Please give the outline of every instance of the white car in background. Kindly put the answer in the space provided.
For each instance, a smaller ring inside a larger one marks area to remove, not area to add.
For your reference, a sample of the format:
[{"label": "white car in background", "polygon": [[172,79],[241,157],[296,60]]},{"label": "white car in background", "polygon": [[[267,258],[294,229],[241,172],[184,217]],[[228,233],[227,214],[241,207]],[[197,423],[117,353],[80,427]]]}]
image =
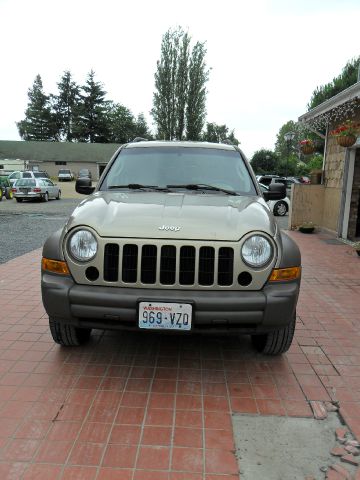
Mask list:
[{"label": "white car in background", "polygon": [[70,181],[74,180],[74,176],[70,169],[60,169],[58,173],[58,181]]},{"label": "white car in background", "polygon": [[[267,202],[271,210],[275,216],[283,216],[287,215],[290,209],[290,201],[288,197],[283,198],[285,199],[274,201],[275,200],[270,200]],[[270,190],[269,189],[269,187],[260,183],[259,184],[262,191],[262,192]]]}]

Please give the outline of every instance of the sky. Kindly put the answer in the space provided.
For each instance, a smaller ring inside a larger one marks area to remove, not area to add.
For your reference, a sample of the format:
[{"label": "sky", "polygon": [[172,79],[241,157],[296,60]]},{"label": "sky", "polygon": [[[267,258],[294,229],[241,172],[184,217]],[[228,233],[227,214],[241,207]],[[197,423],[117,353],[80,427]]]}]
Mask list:
[{"label": "sky", "polygon": [[273,150],[279,128],[289,120],[296,120],[303,114],[315,88],[330,81],[339,74],[347,62],[360,54],[360,41],[358,30],[360,15],[360,0],[179,0],[175,2],[171,0],[0,0],[0,37],[2,69],[0,80],[0,140],[20,140],[15,122],[23,119],[28,101],[27,91],[32,87],[36,75],[40,74],[46,94],[57,93],[57,85],[64,71],[69,70],[78,84],[84,84],[91,69],[95,71],[95,80],[102,82],[108,98],[129,108],[135,116],[142,112],[153,129],[152,119],[149,113],[152,107],[156,63],[159,58],[162,37],[168,29],[180,26],[192,36],[193,41],[206,42],[206,62],[211,71],[207,87],[207,121],[225,125],[234,130],[243,151],[250,158],[256,150],[264,148]]}]

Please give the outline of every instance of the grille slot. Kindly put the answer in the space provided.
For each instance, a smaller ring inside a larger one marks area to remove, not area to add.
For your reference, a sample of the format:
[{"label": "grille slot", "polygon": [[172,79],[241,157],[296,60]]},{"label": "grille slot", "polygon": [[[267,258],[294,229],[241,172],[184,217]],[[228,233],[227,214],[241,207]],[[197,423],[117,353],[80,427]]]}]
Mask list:
[{"label": "grille slot", "polygon": [[226,286],[232,285],[233,281],[234,256],[233,248],[223,247],[219,249],[218,268],[218,279],[217,281],[219,285]]},{"label": "grille slot", "polygon": [[198,283],[201,285],[212,285],[214,282],[214,267],[215,251],[213,247],[201,247],[199,253],[199,264]]},{"label": "grille slot", "polygon": [[142,247],[141,268],[141,282],[145,284],[154,284],[156,281],[156,271],[157,251],[157,247],[154,245],[145,245]]},{"label": "grille slot", "polygon": [[175,284],[176,274],[176,247],[174,246],[167,245],[161,247],[160,273],[160,283],[164,285],[171,285]]},{"label": "grille slot", "polygon": [[127,244],[123,247],[122,270],[122,281],[128,283],[136,283],[137,279],[137,274],[138,252],[138,246],[133,244]]},{"label": "grille slot", "polygon": [[180,250],[180,262],[179,283],[182,285],[190,285],[194,284],[195,278],[195,258],[196,256],[195,247],[191,246],[182,246]]},{"label": "grille slot", "polygon": [[119,265],[119,245],[115,244],[106,244],[104,252],[104,259],[103,276],[105,281],[109,281],[114,282],[118,281]]}]

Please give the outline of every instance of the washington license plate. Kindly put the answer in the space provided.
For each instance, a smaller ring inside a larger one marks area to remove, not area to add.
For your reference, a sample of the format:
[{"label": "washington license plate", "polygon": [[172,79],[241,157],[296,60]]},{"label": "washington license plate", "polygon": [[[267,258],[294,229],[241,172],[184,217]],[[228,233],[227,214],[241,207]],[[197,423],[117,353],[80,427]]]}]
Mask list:
[{"label": "washington license plate", "polygon": [[192,314],[192,304],[176,303],[154,302],[139,302],[139,327],[145,329],[156,329],[179,330],[191,330]]}]

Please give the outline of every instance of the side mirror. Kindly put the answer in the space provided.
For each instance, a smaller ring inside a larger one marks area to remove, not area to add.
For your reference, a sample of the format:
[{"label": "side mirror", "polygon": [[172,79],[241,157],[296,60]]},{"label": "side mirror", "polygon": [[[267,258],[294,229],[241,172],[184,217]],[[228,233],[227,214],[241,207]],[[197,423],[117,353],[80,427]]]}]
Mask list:
[{"label": "side mirror", "polygon": [[279,184],[270,184],[269,186],[269,190],[265,192],[263,192],[264,199],[267,201],[272,200],[280,200],[286,197],[286,186],[283,184],[277,183]]},{"label": "side mirror", "polygon": [[81,194],[88,195],[92,194],[94,192],[95,188],[96,187],[92,187],[92,183],[90,179],[88,178],[81,178],[76,180],[75,188],[76,192]]}]

